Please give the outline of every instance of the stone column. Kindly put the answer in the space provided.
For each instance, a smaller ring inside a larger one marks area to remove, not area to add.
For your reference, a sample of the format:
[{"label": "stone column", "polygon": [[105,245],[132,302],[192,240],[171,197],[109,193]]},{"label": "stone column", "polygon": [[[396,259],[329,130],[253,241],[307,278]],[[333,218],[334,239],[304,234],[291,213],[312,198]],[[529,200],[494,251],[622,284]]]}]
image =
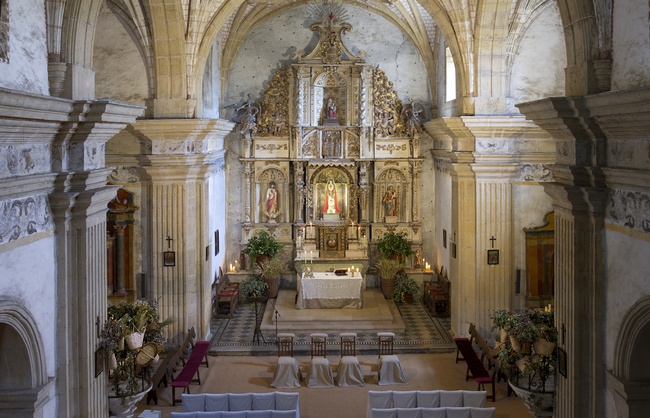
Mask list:
[{"label": "stone column", "polygon": [[419,223],[419,177],[421,172],[422,164],[422,160],[412,160],[411,163],[412,188],[413,192],[412,201],[412,212],[411,210],[412,221],[415,223]]},{"label": "stone column", "polygon": [[600,165],[605,163],[605,136],[593,118],[583,98],[568,98],[547,99],[519,105],[521,111],[557,140],[557,164],[553,170],[556,182],[545,186],[545,191],[552,197],[555,208],[555,320],[559,333],[558,346],[567,351],[567,378],[557,378],[555,417],[599,417],[605,409],[605,349],[606,344],[605,321],[606,282],[604,278],[604,221],[607,191]]},{"label": "stone column", "polygon": [[[150,198],[148,207],[143,207],[143,218],[149,221],[151,263],[148,270],[152,278],[153,296],[158,301],[161,318],[173,317],[174,321],[165,329],[173,342],[178,343],[188,328],[195,327],[199,336],[207,335],[211,313],[211,279],[210,265],[205,262],[204,248],[212,241],[209,219],[211,205],[209,201],[209,173],[219,151],[218,146],[235,124],[219,120],[198,120],[194,119],[162,120],[139,120],[133,128],[151,142],[151,150],[142,169],[149,178],[147,186]],[[163,262],[164,251],[175,251],[175,266],[165,266]],[[167,237],[171,238],[168,244]]]},{"label": "stone column", "polygon": [[360,217],[359,223],[366,223],[370,221],[369,214],[370,212],[369,207],[370,195],[369,197],[370,189],[369,184],[370,162],[364,161],[358,162],[359,166],[359,195]]}]

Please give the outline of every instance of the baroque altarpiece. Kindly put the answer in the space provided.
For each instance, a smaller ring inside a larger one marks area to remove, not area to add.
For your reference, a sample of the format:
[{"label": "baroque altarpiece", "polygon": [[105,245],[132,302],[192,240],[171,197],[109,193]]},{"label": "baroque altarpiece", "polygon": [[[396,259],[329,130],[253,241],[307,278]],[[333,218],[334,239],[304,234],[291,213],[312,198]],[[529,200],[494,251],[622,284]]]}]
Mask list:
[{"label": "baroque altarpiece", "polygon": [[[305,260],[333,263],[344,260],[359,260],[366,269],[372,256],[372,243],[388,231],[406,233],[418,253],[421,246],[418,189],[417,184],[423,158],[418,157],[422,106],[412,102],[403,104],[382,69],[365,63],[363,58],[352,53],[342,42],[341,35],[353,29],[333,10],[325,10],[321,20],[311,25],[311,30],[319,32],[319,40],[313,50],[303,56],[297,55],[290,67],[277,70],[261,99],[254,103],[250,99],[240,108],[245,112],[241,132],[244,137],[244,187],[242,237],[243,244],[260,229],[266,229],[292,250],[297,264]],[[418,256],[406,263],[417,264]]]}]

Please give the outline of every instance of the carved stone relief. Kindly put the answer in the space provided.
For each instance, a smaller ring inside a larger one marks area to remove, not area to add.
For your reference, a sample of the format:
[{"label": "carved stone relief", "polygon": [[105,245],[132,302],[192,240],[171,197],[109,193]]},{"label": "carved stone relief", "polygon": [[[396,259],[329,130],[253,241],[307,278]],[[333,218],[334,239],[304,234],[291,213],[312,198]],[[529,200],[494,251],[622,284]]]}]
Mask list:
[{"label": "carved stone relief", "polygon": [[535,182],[550,182],[554,181],[554,177],[552,172],[549,167],[545,164],[523,164],[520,168],[518,181]]},{"label": "carved stone relief", "polygon": [[119,184],[136,183],[140,182],[140,171],[138,167],[116,167],[111,173],[108,177],[108,181],[113,184]]},{"label": "carved stone relief", "polygon": [[44,194],[30,197],[0,201],[0,243],[5,243],[17,240],[39,232],[52,231],[54,227],[47,198]]},{"label": "carved stone relief", "polygon": [[50,170],[49,161],[50,163],[49,151],[49,147],[45,144],[41,145],[27,145],[21,146],[11,145],[4,147],[0,147],[0,175],[1,178],[47,172]]}]

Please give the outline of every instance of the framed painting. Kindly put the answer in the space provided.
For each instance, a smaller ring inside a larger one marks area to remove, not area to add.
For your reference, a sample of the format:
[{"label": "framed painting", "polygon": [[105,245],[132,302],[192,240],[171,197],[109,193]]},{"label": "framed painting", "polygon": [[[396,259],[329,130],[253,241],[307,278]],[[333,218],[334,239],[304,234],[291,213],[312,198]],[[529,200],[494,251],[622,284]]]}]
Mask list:
[{"label": "framed painting", "polygon": [[559,347],[557,347],[557,369],[562,376],[566,378],[567,376],[567,354],[565,350]]},{"label": "framed painting", "polygon": [[173,251],[165,251],[163,254],[163,265],[166,267],[170,267],[175,266],[175,252]]},{"label": "framed painting", "polygon": [[498,265],[499,263],[499,250],[497,249],[490,249],[492,250],[487,250],[487,264],[490,265]]}]

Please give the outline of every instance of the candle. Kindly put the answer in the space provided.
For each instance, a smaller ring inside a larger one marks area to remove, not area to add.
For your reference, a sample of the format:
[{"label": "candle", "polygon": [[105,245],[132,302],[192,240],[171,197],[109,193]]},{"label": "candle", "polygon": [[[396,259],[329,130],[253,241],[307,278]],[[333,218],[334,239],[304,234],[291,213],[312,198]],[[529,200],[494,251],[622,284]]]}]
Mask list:
[{"label": "candle", "polygon": [[356,272],[359,273],[359,268],[356,268]]},{"label": "candle", "polygon": [[313,265],[313,252],[314,251],[310,250],[310,261]]}]

